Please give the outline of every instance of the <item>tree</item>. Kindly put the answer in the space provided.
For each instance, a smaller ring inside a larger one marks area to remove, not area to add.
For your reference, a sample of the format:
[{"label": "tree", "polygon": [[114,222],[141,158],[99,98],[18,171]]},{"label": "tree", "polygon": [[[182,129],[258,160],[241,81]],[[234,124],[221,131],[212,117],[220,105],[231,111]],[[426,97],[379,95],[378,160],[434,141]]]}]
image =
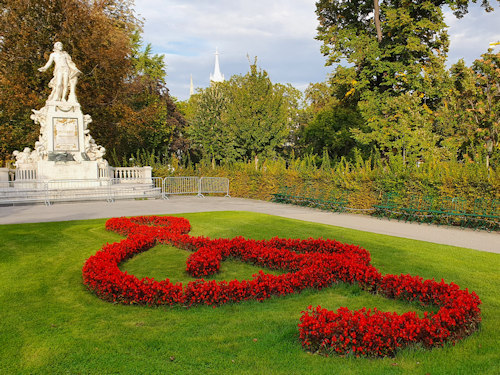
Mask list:
[{"label": "tree", "polygon": [[288,106],[290,102],[286,99],[286,88],[282,85],[273,85],[266,71],[258,68],[255,61],[250,67],[250,71],[244,76],[233,76],[227,84],[227,89],[226,93],[228,101],[225,113],[227,124],[235,138],[236,151],[240,158],[248,159],[261,155],[269,156],[273,154],[276,148],[284,142],[290,130],[287,123],[293,119],[288,117]]},{"label": "tree", "polygon": [[474,61],[472,68],[476,76],[477,95],[474,101],[471,97],[467,102],[467,112],[478,126],[477,132],[477,136],[481,138],[486,151],[486,166],[489,167],[489,161],[490,157],[493,152],[498,152],[499,147],[500,119],[500,53],[495,53],[490,49],[478,59]]},{"label": "tree", "polygon": [[380,19],[384,36],[378,40],[372,15],[374,3],[365,1],[332,1],[322,0],[317,3],[317,12],[320,23],[317,39],[323,41],[322,52],[328,57],[327,64],[339,63],[342,58],[353,65],[354,75],[341,74],[340,81],[347,79],[345,95],[352,89],[359,91],[367,90],[382,93],[388,91],[393,95],[416,89],[414,85],[420,80],[423,69],[439,62],[440,58],[446,54],[448,49],[448,39],[440,6],[437,2],[385,1],[380,6]]},{"label": "tree", "polygon": [[349,156],[357,143],[353,137],[352,132],[353,129],[358,129],[364,124],[358,110],[347,107],[336,106],[334,107],[327,107],[317,113],[311,122],[304,128],[301,142],[305,144],[305,148],[306,152],[312,152],[319,155],[326,150],[330,156],[334,157]]},{"label": "tree", "polygon": [[[440,108],[446,89],[445,61],[449,43],[441,7],[447,4],[452,8],[457,16],[461,17],[467,12],[468,1],[456,0],[412,1],[408,0],[360,1],[321,0],[316,3],[319,23],[317,39],[323,41],[322,51],[327,57],[327,65],[347,61],[349,66],[338,66],[331,77],[331,84],[334,89],[334,94],[343,105],[358,106],[367,126],[364,132],[355,131],[355,137],[358,141],[371,143],[385,152],[397,152],[405,158],[409,145],[414,145],[418,149],[421,138],[430,139],[434,118],[429,115]],[[407,128],[401,142],[395,142],[394,127],[396,123],[403,126],[406,122],[405,117],[416,114],[419,118],[412,127]],[[486,0],[482,3],[487,11],[493,10]],[[404,103],[405,109],[398,110],[397,102]]]},{"label": "tree", "polygon": [[321,83],[310,84],[305,92],[306,101],[309,105],[306,110],[309,116],[309,122],[301,129],[299,142],[300,154],[314,153],[318,155],[322,152],[334,157],[351,156],[353,148],[363,146],[353,138],[352,130],[361,128],[363,124],[363,119],[357,107],[357,102],[352,103],[349,101],[340,101],[336,95],[339,89],[342,90],[339,86],[334,86],[327,82],[319,82]]},{"label": "tree", "polygon": [[283,98],[285,102],[286,112],[286,126],[288,134],[282,143],[275,148],[275,150],[281,157],[290,158],[297,148],[299,140],[301,129],[309,122],[311,117],[304,100],[304,96],[302,92],[294,87],[290,84],[274,84],[276,91],[283,91]]},{"label": "tree", "polygon": [[435,151],[435,146],[437,139],[436,135],[432,132],[433,112],[421,106],[421,98],[415,93],[407,93],[396,97],[391,97],[382,99],[376,95],[360,103],[360,110],[364,113],[373,113],[372,117],[367,120],[366,127],[371,130],[367,133],[360,129],[353,129],[354,138],[363,144],[376,144],[383,154],[397,154],[401,156],[404,166],[411,155],[415,160],[424,158]]},{"label": "tree", "polygon": [[331,85],[327,82],[320,82],[318,83],[310,83],[305,92],[305,98],[309,106],[310,111],[314,114],[326,108],[338,105],[339,103],[338,99],[334,95],[333,89]]},{"label": "tree", "polygon": [[473,63],[471,67],[467,67],[462,59],[451,67],[451,86],[449,94],[445,100],[439,116],[438,131],[443,138],[455,151],[459,157],[467,157],[473,160],[480,156],[485,158],[487,167],[491,155],[498,151],[500,126],[500,53],[494,53],[491,49]]},{"label": "tree", "polygon": [[205,159],[219,163],[223,161],[234,161],[237,156],[235,149],[235,140],[233,135],[224,118],[228,99],[225,90],[224,83],[215,83],[206,89],[201,91],[196,95],[191,96],[190,101],[194,109],[187,134],[191,142],[192,147],[198,148]]},{"label": "tree", "polygon": [[255,63],[250,65],[250,70],[245,76],[237,75],[233,76],[229,81],[213,84],[190,99],[189,113],[192,111],[189,131],[188,133],[194,147],[199,147],[205,158],[214,158],[216,162],[239,160],[248,160],[255,157],[272,155],[285,145],[288,136],[291,130],[296,128],[300,115],[299,110],[300,92],[289,85],[272,84],[266,71],[259,69]]},{"label": "tree", "polygon": [[138,150],[143,150],[151,152],[161,149],[176,152],[185,148],[180,139],[181,135],[174,133],[185,127],[185,120],[177,110],[165,84],[166,66],[162,56],[151,54],[151,45],[142,46],[142,41],[139,33],[135,32],[132,36],[132,53],[130,57],[132,66],[117,97],[115,116],[117,123],[117,134],[113,140],[113,147],[118,155],[127,156]]}]

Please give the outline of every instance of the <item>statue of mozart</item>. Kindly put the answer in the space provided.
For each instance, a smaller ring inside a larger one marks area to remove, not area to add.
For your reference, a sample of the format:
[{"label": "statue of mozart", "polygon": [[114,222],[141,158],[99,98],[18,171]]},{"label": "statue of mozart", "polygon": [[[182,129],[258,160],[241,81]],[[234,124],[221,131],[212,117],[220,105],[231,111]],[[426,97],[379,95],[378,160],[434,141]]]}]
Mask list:
[{"label": "statue of mozart", "polygon": [[76,66],[67,52],[63,50],[63,44],[60,42],[55,42],[53,51],[50,55],[49,59],[45,65],[37,70],[44,72],[54,63],[55,65],[53,77],[49,83],[49,87],[51,87],[52,91],[47,101],[59,101],[77,103],[77,100],[75,90],[78,77],[81,73],[81,72]]}]

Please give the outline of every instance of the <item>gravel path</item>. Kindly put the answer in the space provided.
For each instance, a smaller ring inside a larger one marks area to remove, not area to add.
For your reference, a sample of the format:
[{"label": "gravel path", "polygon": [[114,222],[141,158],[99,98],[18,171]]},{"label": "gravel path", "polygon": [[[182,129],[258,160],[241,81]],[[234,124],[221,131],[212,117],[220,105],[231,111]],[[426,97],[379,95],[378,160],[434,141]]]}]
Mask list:
[{"label": "gravel path", "polygon": [[61,203],[50,206],[34,205],[0,206],[0,224],[8,224],[76,220],[139,215],[169,214],[216,211],[248,211],[268,214],[306,221],[348,228],[406,238],[463,247],[487,252],[500,253],[500,234],[449,227],[400,222],[394,220],[378,219],[370,216],[341,213],[333,213],[310,208],[239,198],[212,197],[200,198],[192,196],[175,196],[167,200],[140,200],[117,201],[113,203],[99,202]]}]

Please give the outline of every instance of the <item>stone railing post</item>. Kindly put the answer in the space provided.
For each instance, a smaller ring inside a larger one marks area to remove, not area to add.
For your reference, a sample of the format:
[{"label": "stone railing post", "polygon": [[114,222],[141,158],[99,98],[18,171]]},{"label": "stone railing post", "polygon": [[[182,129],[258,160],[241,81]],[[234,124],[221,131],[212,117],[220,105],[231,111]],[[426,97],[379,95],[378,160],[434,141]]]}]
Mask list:
[{"label": "stone railing post", "polygon": [[8,182],[9,180],[9,168],[0,168],[0,182]]},{"label": "stone railing post", "polygon": [[142,168],[143,172],[143,183],[152,183],[152,167],[150,166],[146,166]]}]

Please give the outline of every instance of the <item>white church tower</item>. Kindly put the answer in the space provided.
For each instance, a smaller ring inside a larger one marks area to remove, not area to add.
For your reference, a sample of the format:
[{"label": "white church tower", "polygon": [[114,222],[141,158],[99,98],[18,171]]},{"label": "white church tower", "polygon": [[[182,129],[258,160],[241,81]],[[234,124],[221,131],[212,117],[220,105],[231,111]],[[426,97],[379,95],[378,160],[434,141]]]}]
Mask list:
[{"label": "white church tower", "polygon": [[210,74],[210,81],[213,82],[223,82],[224,80],[224,75],[220,73],[219,58],[219,54],[217,49],[216,47],[215,58],[215,64],[214,73],[212,74]]}]

